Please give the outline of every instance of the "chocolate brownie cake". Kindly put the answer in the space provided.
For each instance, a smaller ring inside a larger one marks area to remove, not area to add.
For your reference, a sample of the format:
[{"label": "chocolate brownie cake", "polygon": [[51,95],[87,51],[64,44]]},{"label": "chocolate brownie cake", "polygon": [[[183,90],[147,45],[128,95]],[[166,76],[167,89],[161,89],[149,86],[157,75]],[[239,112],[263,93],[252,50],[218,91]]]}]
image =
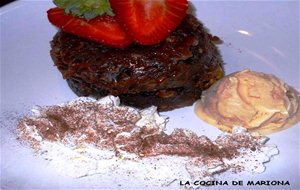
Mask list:
[{"label": "chocolate brownie cake", "polygon": [[214,40],[202,23],[193,16],[188,14],[181,23],[178,28],[174,31],[163,41],[158,44],[145,46],[137,44],[133,44],[123,49],[114,48],[90,41],[74,35],[59,30],[51,42],[51,55],[54,62],[57,67],[67,81],[72,90],[79,96],[85,96],[102,97],[108,95],[119,96],[122,103],[128,105],[140,108],[144,108],[153,105],[157,106],[159,111],[165,111],[193,104],[195,100],[199,99],[202,91],[206,89],[223,76],[223,62],[219,52],[213,41]]}]

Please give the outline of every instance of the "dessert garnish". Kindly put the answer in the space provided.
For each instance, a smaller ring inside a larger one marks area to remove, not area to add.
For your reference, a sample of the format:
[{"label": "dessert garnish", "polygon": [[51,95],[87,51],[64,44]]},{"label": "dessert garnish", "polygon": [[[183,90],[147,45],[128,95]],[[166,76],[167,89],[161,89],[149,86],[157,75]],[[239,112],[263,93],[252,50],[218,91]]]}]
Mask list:
[{"label": "dessert garnish", "polygon": [[[86,0],[79,0],[75,1],[69,0],[55,0],[54,2],[58,7],[48,10],[48,18],[51,23],[66,32],[94,41],[114,47],[123,48],[127,46],[133,41],[137,42],[144,45],[150,45],[158,43],[166,38],[180,23],[185,16],[188,6],[187,0],[165,0],[161,1],[145,0]],[[113,9],[111,9],[110,4],[111,4]]]},{"label": "dessert garnish", "polygon": [[89,20],[87,20],[84,18],[77,17],[70,14],[65,13],[64,9],[58,8],[53,8],[48,11],[48,18],[51,23],[60,28],[64,31],[96,42],[118,48],[123,48],[129,45],[132,41],[131,39],[123,29],[117,20],[113,16],[107,15],[99,16]]},{"label": "dessert garnish", "polygon": [[293,88],[275,76],[274,75],[251,71],[252,70],[244,70],[244,71],[232,73],[214,84],[211,88],[203,92],[201,99],[196,104],[195,111],[198,116],[209,123],[216,126],[222,130],[227,131],[231,131],[233,126],[241,126],[246,128],[250,131],[255,131],[264,134],[268,134],[282,130],[291,127],[300,120],[300,94]]},{"label": "dessert garnish", "polygon": [[269,161],[272,156],[279,153],[275,145],[266,144],[267,138],[256,133],[249,134],[246,129],[235,127],[232,134],[225,133],[220,135],[213,141],[204,135],[200,136],[193,132],[182,128],[176,129],[170,134],[163,132],[168,118],[158,115],[155,106],[141,110],[126,106],[121,106],[117,97],[109,96],[99,100],[88,98],[78,98],[65,104],[45,107],[38,107],[33,110],[33,115],[23,118],[18,125],[18,135],[21,139],[29,142],[37,154],[42,156],[49,161],[50,166],[56,168],[60,174],[75,177],[89,176],[94,174],[109,175],[116,172],[121,176],[131,174],[141,180],[148,178],[156,179],[160,183],[169,183],[177,179],[212,179],[214,175],[226,171],[238,172],[243,171],[254,173],[262,173],[265,169],[264,163]]},{"label": "dessert garnish", "polygon": [[110,4],[108,0],[53,0],[53,3],[58,7],[64,9],[65,13],[74,15],[74,16],[83,18],[87,20],[95,18],[95,17],[104,15],[115,16],[115,15],[112,10]]},{"label": "dessert garnish", "polygon": [[171,32],[175,30],[185,16],[188,8],[188,4],[187,0],[110,0],[111,5],[118,19],[124,26],[129,35],[134,39],[141,44],[146,45],[150,45],[157,44],[168,36]]}]

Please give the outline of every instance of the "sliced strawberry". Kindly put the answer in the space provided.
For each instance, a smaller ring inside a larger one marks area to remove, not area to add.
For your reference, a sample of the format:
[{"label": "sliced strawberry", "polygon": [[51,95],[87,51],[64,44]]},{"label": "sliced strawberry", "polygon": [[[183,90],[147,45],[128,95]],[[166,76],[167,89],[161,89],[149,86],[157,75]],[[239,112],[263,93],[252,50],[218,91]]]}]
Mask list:
[{"label": "sliced strawberry", "polygon": [[121,25],[117,22],[115,18],[111,16],[99,16],[90,20],[88,20],[70,15],[65,14],[64,9],[58,8],[52,8],[47,11],[49,21],[54,25],[66,32],[74,34],[93,41],[97,42],[114,47],[123,48],[129,45],[132,41],[130,37],[126,33],[123,29]]},{"label": "sliced strawberry", "polygon": [[174,30],[175,30],[185,16],[188,6],[187,0],[109,0],[114,12],[119,20],[123,23],[125,28],[128,32],[135,40],[141,44],[146,45],[150,45],[158,43],[163,40]]}]

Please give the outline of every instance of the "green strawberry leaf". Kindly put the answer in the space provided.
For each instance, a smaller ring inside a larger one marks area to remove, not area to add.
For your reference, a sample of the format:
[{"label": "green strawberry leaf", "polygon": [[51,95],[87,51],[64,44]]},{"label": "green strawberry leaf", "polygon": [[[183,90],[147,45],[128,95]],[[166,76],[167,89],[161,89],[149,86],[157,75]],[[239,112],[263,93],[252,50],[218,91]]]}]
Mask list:
[{"label": "green strawberry leaf", "polygon": [[87,19],[87,20],[106,14],[111,16],[115,16],[112,10],[108,0],[53,0],[54,4],[58,7],[64,9],[67,14],[72,14],[72,15]]}]

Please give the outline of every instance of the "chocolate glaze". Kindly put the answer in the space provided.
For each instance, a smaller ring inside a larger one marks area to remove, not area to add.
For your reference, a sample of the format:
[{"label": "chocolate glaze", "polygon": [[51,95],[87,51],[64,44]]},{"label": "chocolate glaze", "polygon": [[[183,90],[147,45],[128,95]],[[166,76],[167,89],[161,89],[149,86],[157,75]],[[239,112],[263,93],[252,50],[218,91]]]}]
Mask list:
[{"label": "chocolate glaze", "polygon": [[159,110],[169,110],[180,107],[191,105],[195,100],[199,99],[202,91],[206,89],[223,76],[223,62],[217,48],[214,44],[214,39],[207,31],[201,22],[191,15],[187,15],[178,28],[166,39],[157,45],[145,46],[134,44],[124,49],[117,49],[101,45],[64,32],[60,31],[55,35],[51,43],[51,54],[53,61],[64,77],[73,91],[80,96],[90,96],[100,97],[108,95],[112,95],[119,96],[124,104],[141,108],[148,107],[155,104]]}]

